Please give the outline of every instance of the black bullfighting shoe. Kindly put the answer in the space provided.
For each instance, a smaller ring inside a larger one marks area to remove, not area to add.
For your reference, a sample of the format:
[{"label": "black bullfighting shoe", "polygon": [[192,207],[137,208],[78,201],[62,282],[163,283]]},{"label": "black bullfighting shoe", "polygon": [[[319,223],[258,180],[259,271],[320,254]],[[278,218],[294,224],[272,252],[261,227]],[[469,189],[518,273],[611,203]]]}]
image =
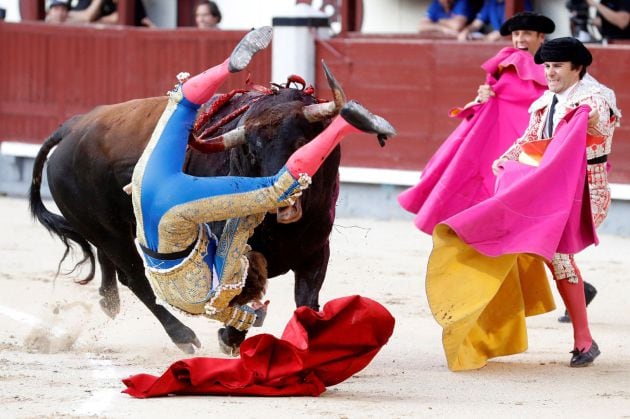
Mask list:
[{"label": "black bullfighting shoe", "polygon": [[594,360],[600,355],[600,351],[595,341],[593,339],[592,343],[591,348],[587,351],[575,349],[571,351],[572,357],[570,363],[570,367],[585,367],[593,363]]},{"label": "black bullfighting shoe", "polygon": [[378,141],[381,146],[385,146],[385,141],[390,137],[396,135],[396,131],[394,128],[388,121],[381,117],[373,114],[359,103],[353,100],[351,100],[342,107],[340,114],[343,119],[356,128],[364,132],[377,134]]},{"label": "black bullfighting shoe", "polygon": [[[586,306],[588,306],[595,297],[597,293],[596,289],[591,283],[584,282],[584,287]],[[558,318],[558,321],[564,323],[570,323],[571,321],[570,317],[566,309],[564,314]]]},{"label": "black bullfighting shoe", "polygon": [[249,63],[254,55],[258,52],[268,47],[269,44],[272,38],[272,27],[268,26],[264,26],[253,30],[252,30],[244,36],[234,49],[230,56],[228,70],[233,73],[243,70]]}]

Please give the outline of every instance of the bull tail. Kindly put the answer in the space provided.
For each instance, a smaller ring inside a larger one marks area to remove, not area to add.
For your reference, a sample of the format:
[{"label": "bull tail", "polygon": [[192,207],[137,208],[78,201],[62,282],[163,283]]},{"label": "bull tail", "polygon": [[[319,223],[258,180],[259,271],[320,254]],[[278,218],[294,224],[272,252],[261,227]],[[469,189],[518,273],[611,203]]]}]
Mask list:
[{"label": "bull tail", "polygon": [[90,263],[90,270],[89,275],[77,282],[84,284],[92,280],[95,273],[95,257],[92,247],[88,241],[76,231],[73,227],[63,216],[52,213],[44,206],[41,196],[41,185],[44,165],[52,148],[56,146],[63,138],[63,127],[53,133],[42,145],[34,161],[32,180],[29,192],[29,204],[31,215],[45,227],[50,233],[58,236],[66,248],[57,268],[57,276],[59,273],[63,262],[71,252],[72,242],[76,243],[81,248],[83,255],[83,259],[76,263],[76,264],[69,273],[73,272],[80,266],[86,263]]}]

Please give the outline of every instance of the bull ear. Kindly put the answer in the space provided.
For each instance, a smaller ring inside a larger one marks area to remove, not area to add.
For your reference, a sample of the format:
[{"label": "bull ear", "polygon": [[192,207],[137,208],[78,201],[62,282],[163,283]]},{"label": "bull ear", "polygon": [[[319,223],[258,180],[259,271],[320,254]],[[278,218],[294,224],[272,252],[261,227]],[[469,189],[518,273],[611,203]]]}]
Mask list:
[{"label": "bull ear", "polygon": [[324,61],[322,59],[322,65],[329,85],[333,94],[334,101],[310,105],[304,107],[304,117],[310,122],[315,122],[324,120],[333,116],[336,116],[345,103],[346,99],[345,94],[343,90]]},{"label": "bull ear", "polygon": [[193,148],[204,153],[212,153],[221,152],[246,143],[246,135],[245,126],[241,126],[221,135],[208,140],[202,140],[193,136],[192,135],[189,141],[189,145]]}]

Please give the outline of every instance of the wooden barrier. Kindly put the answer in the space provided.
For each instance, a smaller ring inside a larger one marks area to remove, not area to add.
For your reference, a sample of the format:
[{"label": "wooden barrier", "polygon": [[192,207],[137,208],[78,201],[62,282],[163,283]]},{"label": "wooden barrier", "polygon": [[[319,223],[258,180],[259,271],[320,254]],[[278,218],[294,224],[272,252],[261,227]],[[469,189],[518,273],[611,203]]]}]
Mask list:
[{"label": "wooden barrier", "polygon": [[[475,98],[478,85],[484,81],[484,74],[479,65],[509,43],[464,43],[446,40],[433,40],[399,36],[353,36],[318,42],[318,59],[324,59],[342,84],[349,98],[356,98],[369,108],[387,117],[400,133],[382,151],[373,144],[365,144],[369,139],[358,135],[343,141],[342,165],[353,167],[368,167],[419,171],[460,121],[447,116],[451,108],[462,105]],[[626,88],[630,77],[630,45],[587,45],[594,55],[594,64],[588,69],[591,74],[616,92],[618,106],[628,114],[615,133],[610,161],[613,169],[610,177],[613,182],[630,183],[630,89]],[[319,86],[325,79],[320,70],[317,81]]]},{"label": "wooden barrier", "polygon": [[[40,143],[65,119],[100,104],[115,103],[135,98],[162,95],[175,81],[175,75],[181,71],[198,72],[224,59],[245,32],[239,31],[201,31],[194,29],[158,30],[130,27],[78,26],[48,25],[40,22],[14,23],[0,22],[0,141]],[[342,165],[419,171],[459,121],[447,117],[448,110],[471,100],[484,76],[479,65],[509,43],[463,43],[445,40],[429,40],[411,36],[365,36],[350,34],[346,36],[317,42],[317,56],[326,60],[350,98],[356,98],[374,111],[390,119],[400,134],[381,150],[371,138],[356,135],[344,142]],[[630,78],[630,45],[619,44],[606,46],[589,45],[595,58],[590,73],[615,91],[621,111],[630,109],[630,91],[624,86]],[[611,158],[613,182],[630,184],[630,124],[622,120],[622,127],[616,131]],[[262,84],[271,79],[271,52],[267,51],[255,58],[250,68],[253,82]],[[319,97],[331,99],[322,70],[318,67],[316,81]],[[238,74],[227,82],[222,91],[243,87],[247,74]]]},{"label": "wooden barrier", "polygon": [[[194,74],[226,59],[236,43],[243,37],[245,31],[201,31],[193,29],[162,30],[130,27],[51,25],[39,22],[17,23],[0,23],[0,92],[0,141],[41,142],[61,123],[70,116],[88,111],[96,105],[115,103],[137,98],[162,95],[177,82],[176,75],[183,70]],[[251,73],[253,82],[266,84],[270,79],[270,50],[255,57],[248,71],[234,75],[222,87],[221,92],[244,87],[247,76]]]}]

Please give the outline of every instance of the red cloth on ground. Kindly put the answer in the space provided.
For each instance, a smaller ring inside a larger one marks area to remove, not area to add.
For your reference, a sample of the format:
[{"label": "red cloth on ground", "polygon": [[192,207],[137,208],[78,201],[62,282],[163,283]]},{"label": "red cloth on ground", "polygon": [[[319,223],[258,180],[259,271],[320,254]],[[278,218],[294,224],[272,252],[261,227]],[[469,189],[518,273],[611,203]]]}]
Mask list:
[{"label": "red cloth on ground", "polygon": [[197,357],[176,362],[160,377],[144,374],[135,375],[123,380],[127,388],[124,392],[138,398],[162,396],[173,394],[254,395],[265,396],[317,396],[325,391],[325,387],[338,384],[364,368],[387,342],[393,331],[395,319],[382,305],[370,299],[358,296],[351,296],[329,301],[319,313],[307,307],[299,307],[285,328],[281,340],[269,334],[260,334],[247,339],[241,344],[239,359],[207,358]]}]

